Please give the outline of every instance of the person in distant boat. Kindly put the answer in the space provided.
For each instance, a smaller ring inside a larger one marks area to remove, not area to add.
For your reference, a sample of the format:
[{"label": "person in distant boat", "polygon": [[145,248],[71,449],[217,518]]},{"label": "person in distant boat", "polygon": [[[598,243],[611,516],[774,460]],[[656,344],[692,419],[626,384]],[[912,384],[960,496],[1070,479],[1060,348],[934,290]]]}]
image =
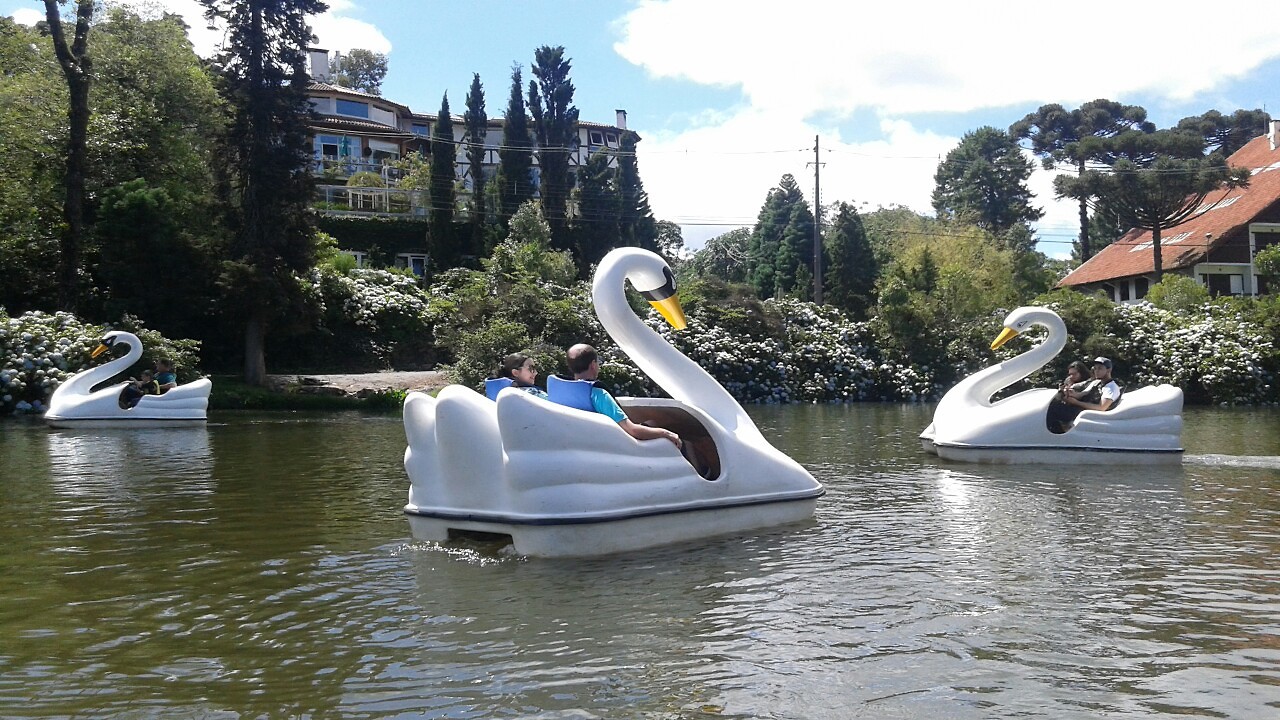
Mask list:
[{"label": "person in distant boat", "polygon": [[1065,399],[1068,404],[1084,410],[1093,410],[1106,411],[1112,408],[1120,398],[1121,392],[1119,386],[1111,376],[1113,365],[1109,358],[1099,356],[1094,359],[1092,369],[1093,379],[1097,381],[1098,399],[1095,401],[1084,392],[1068,391],[1065,395]]},{"label": "person in distant boat", "polygon": [[139,379],[130,378],[129,383],[123,388],[119,397],[119,404],[122,409],[130,409],[136,406],[143,396],[150,394],[159,394],[158,385],[154,378],[151,370],[144,369]]},{"label": "person in distant boat", "polygon": [[[633,423],[609,392],[597,384],[592,388],[590,397],[593,410],[615,421],[626,432],[637,440],[667,439],[679,448],[683,446],[678,434],[668,429]],[[567,354],[568,367],[575,380],[596,381],[599,373],[599,364],[597,351],[591,346],[586,344],[576,344],[568,349]]]},{"label": "person in distant boat", "polygon": [[172,361],[166,358],[157,360],[156,365],[155,380],[157,384],[158,388],[157,394],[162,394],[177,386],[176,377]]},{"label": "person in distant boat", "polygon": [[505,378],[513,380],[511,386],[547,400],[547,393],[536,385],[537,373],[537,368],[533,359],[523,354],[512,354],[505,357],[502,363],[493,375],[497,378]]},{"label": "person in distant boat", "polygon": [[1089,380],[1089,369],[1082,361],[1076,360],[1069,364],[1066,377],[1060,384],[1058,391],[1049,405],[1046,420],[1046,427],[1055,434],[1066,433],[1082,409],[1066,403],[1066,394],[1071,391],[1081,392],[1085,391],[1088,385],[1095,381]]}]

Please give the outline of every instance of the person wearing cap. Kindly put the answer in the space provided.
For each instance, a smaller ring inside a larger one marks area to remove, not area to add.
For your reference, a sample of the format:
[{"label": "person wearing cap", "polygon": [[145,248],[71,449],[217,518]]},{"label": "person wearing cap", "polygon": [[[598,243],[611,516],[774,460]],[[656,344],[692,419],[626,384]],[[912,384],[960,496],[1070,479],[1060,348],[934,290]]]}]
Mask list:
[{"label": "person wearing cap", "polygon": [[1064,398],[1067,403],[1083,410],[1095,410],[1104,411],[1108,410],[1119,400],[1121,393],[1119,386],[1111,376],[1113,364],[1109,358],[1099,356],[1094,359],[1092,367],[1093,378],[1101,384],[1099,400],[1095,403],[1081,399],[1075,391],[1069,390],[1064,394]]}]

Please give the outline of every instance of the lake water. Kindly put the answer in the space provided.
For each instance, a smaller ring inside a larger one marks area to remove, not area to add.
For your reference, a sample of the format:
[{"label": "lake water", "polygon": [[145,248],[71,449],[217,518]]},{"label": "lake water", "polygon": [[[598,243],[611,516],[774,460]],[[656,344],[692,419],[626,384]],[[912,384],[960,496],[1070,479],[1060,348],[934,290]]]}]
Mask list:
[{"label": "lake water", "polygon": [[929,421],[930,406],[857,405],[749,408],[767,437],[808,467],[828,489],[812,522],[770,532],[589,561],[524,560],[483,544],[440,546],[413,541],[405,516],[404,438],[399,417],[352,414],[216,414],[207,430],[51,431],[32,423],[0,422],[0,717],[234,718],[239,717],[628,718],[1280,718],[1280,461],[1219,455],[1280,456],[1280,410],[1188,410],[1185,438],[1189,461],[1174,468],[991,467],[943,463],[920,452],[915,436]]}]

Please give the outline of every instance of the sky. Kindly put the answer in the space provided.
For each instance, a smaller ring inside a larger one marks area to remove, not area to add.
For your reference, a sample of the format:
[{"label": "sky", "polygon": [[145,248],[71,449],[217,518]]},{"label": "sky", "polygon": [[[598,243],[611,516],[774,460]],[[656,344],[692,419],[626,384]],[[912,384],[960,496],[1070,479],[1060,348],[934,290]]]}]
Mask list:
[{"label": "sky", "polygon": [[[770,190],[789,172],[813,203],[816,158],[822,205],[846,201],[865,211],[900,205],[930,215],[934,171],[965,133],[987,125],[1003,129],[1049,102],[1072,108],[1099,97],[1142,106],[1161,129],[1208,110],[1275,109],[1280,103],[1280,32],[1253,11],[1174,3],[1155,13],[1144,3],[1084,3],[1080,12],[1058,15],[1055,4],[977,0],[967,3],[909,0],[872,4],[803,0],[767,4],[732,0],[494,0],[488,3],[424,0],[328,0],[329,10],[311,21],[318,47],[341,52],[362,48],[386,54],[389,66],[382,95],[417,112],[436,113],[446,92],[456,115],[461,111],[473,74],[480,73],[489,117],[502,117],[509,93],[513,63],[521,65],[526,84],[536,47],[563,46],[572,63],[575,103],[583,120],[613,124],[617,108],[627,110],[627,127],[640,134],[639,169],[656,218],[679,223],[690,249],[733,228],[752,225]],[[1052,257],[1066,257],[1079,228],[1076,206],[1053,198],[1052,175],[1038,167],[1029,184],[1046,216],[1036,224],[1039,250]],[[150,0],[126,3],[184,14],[197,52],[208,56],[222,39],[221,31],[209,31],[196,0]],[[43,17],[43,1],[0,0],[0,13],[30,24]]]}]

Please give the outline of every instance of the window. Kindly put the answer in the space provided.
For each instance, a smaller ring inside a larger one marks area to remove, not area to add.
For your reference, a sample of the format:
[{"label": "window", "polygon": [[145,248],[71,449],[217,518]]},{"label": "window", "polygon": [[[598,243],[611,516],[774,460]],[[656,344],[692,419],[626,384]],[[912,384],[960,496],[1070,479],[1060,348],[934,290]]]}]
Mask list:
[{"label": "window", "polygon": [[1201,281],[1209,291],[1211,296],[1216,297],[1227,295],[1243,295],[1243,274],[1200,274]]},{"label": "window", "polygon": [[366,252],[362,251],[342,250],[340,248],[339,252],[354,258],[356,262],[356,267],[365,267],[368,261]]},{"label": "window", "polygon": [[1129,300],[1130,292],[1130,286],[1128,280],[1124,281],[1120,281],[1117,286],[1118,294],[1118,301],[1123,302]]},{"label": "window", "polygon": [[1117,301],[1116,300],[1116,293],[1115,288],[1112,284],[1108,283],[1102,283],[1101,288],[1106,294],[1107,298],[1113,302]]},{"label": "window", "polygon": [[618,147],[618,139],[616,135],[612,133],[608,133],[606,136],[606,140],[607,144],[611,147]]},{"label": "window", "polygon": [[420,277],[424,276],[429,263],[427,255],[414,253],[401,253],[396,256],[395,265],[398,268],[409,268],[416,275]]},{"label": "window", "polygon": [[336,108],[337,114],[365,118],[369,118],[369,107],[368,103],[341,99],[336,99]]},{"label": "window", "polygon": [[1139,278],[1135,279],[1135,291],[1134,295],[1135,299],[1141,299],[1148,293],[1149,287],[1149,280],[1143,276]]},{"label": "window", "polygon": [[589,145],[604,145],[604,136],[602,132],[598,131],[589,131]]},{"label": "window", "polygon": [[430,136],[430,130],[428,126],[424,124],[414,123],[411,127],[411,132],[416,135],[423,136]]}]

